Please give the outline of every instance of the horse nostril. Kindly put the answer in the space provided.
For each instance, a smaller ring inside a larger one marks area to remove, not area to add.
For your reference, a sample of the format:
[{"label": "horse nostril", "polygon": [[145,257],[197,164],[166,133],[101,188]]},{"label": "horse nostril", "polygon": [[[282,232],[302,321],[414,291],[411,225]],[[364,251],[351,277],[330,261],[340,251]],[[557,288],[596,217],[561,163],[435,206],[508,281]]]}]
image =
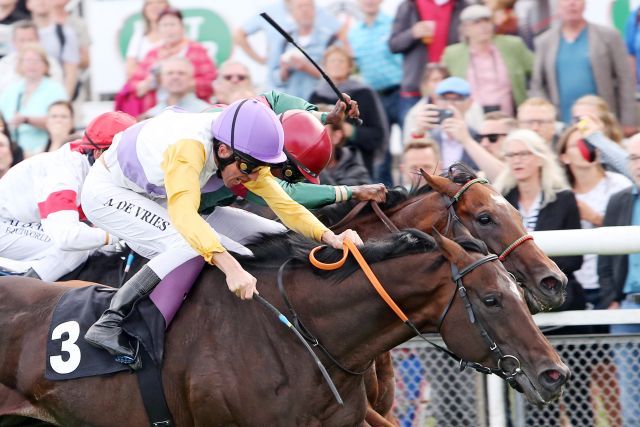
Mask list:
[{"label": "horse nostril", "polygon": [[559,371],[554,369],[544,371],[539,378],[541,384],[546,388],[552,390],[556,390],[563,385],[566,381],[566,376]]},{"label": "horse nostril", "polygon": [[552,291],[559,291],[561,287],[561,282],[557,279],[551,276],[549,276],[542,279],[541,284],[545,289]]},{"label": "horse nostril", "polygon": [[550,370],[545,372],[545,375],[547,375],[547,377],[553,381],[558,381],[561,376],[560,372],[556,370]]}]

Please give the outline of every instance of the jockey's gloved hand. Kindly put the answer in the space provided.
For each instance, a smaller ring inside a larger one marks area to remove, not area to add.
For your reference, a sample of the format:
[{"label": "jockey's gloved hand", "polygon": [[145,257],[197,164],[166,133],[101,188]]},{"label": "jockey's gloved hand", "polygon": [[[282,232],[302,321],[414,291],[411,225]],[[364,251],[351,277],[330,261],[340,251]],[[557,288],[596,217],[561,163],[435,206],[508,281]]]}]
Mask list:
[{"label": "jockey's gloved hand", "polygon": [[378,183],[380,184],[369,184],[365,185],[353,186],[349,187],[352,193],[352,199],[360,201],[367,201],[371,200],[380,203],[384,203],[386,200],[387,189],[384,184]]},{"label": "jockey's gloved hand", "polygon": [[337,125],[343,123],[345,119],[345,116],[351,118],[358,118],[360,114],[357,101],[351,99],[349,95],[345,93],[342,93],[346,103],[339,100],[336,103],[333,109],[327,114],[326,119],[326,124],[332,124]]},{"label": "jockey's gloved hand", "polygon": [[127,250],[127,246],[125,241],[120,239],[116,236],[109,235],[109,239],[110,243],[101,247],[98,251],[105,254],[122,253]]},{"label": "jockey's gloved hand", "polygon": [[322,242],[336,249],[343,249],[343,242],[345,238],[349,239],[357,246],[363,246],[363,241],[355,230],[348,229],[337,235],[330,230],[325,232],[322,236]]}]

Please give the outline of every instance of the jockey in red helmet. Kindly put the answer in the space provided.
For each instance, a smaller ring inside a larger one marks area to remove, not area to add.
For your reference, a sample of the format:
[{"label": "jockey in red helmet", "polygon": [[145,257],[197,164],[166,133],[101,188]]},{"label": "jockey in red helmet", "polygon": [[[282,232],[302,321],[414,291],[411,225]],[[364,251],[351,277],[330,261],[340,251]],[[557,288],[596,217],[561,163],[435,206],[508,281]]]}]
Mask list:
[{"label": "jockey in red helmet", "polygon": [[41,278],[47,281],[54,281],[82,264],[94,249],[115,242],[117,238],[98,228],[91,227],[83,222],[84,218],[80,205],[80,198],[82,187],[91,165],[111,144],[114,135],[136,123],[135,118],[123,112],[108,112],[97,117],[89,123],[82,138],[65,145],[53,152],[39,154],[23,161],[10,169],[0,181],[0,246],[0,256],[10,260],[1,262],[12,270],[27,271],[26,276]]}]

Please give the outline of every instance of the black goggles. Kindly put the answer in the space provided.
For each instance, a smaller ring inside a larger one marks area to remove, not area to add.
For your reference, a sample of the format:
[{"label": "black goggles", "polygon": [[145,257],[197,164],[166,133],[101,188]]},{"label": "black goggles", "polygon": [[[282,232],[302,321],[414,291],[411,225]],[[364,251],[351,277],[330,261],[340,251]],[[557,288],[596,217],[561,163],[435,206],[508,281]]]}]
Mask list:
[{"label": "black goggles", "polygon": [[257,168],[265,166],[265,164],[254,159],[250,159],[245,157],[246,156],[241,156],[234,152],[234,157],[237,165],[240,172],[246,175],[249,175],[255,172]]},{"label": "black goggles", "polygon": [[488,139],[490,143],[495,143],[502,137],[507,135],[504,133],[491,133],[489,134],[483,134],[477,135],[479,136],[481,142],[484,138]]}]

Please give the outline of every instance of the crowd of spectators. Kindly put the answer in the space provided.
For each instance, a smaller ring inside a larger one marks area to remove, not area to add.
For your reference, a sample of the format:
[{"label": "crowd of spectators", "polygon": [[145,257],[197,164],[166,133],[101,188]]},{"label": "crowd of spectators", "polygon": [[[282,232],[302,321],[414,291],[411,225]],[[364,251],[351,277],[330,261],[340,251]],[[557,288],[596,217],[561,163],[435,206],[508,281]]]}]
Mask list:
[{"label": "crowd of spectators", "polygon": [[[528,231],[599,227],[605,225],[640,225],[640,203],[637,189],[640,184],[640,146],[636,94],[640,86],[640,16],[637,9],[631,12],[624,32],[584,20],[585,0],[402,0],[393,17],[381,9],[383,0],[353,0],[360,12],[356,19],[343,22],[312,0],[276,0],[265,9],[316,62],[320,63],[338,88],[359,102],[363,125],[328,125],[334,154],[321,179],[323,183],[354,185],[376,182],[413,188],[423,184],[416,171],[421,168],[435,174],[461,160],[491,181],[520,212]],[[257,15],[235,28],[234,43],[250,59],[266,67],[265,87],[257,88],[247,64],[233,57],[218,65],[204,45],[188,38],[178,1],[145,0],[141,13],[145,25],[135,31],[126,50],[126,83],[115,97],[115,108],[141,118],[152,117],[171,105],[193,112],[276,89],[320,105],[336,103],[336,95],[314,66],[303,55]],[[0,176],[23,158],[57,148],[74,138],[74,104],[90,61],[87,23],[66,8],[68,0],[0,0]],[[563,309],[608,308],[640,308],[640,255],[565,257],[554,259],[569,278],[569,297]],[[401,156],[394,157],[389,138],[397,126],[403,148]],[[252,34],[264,32],[266,49],[255,48]]]}]

